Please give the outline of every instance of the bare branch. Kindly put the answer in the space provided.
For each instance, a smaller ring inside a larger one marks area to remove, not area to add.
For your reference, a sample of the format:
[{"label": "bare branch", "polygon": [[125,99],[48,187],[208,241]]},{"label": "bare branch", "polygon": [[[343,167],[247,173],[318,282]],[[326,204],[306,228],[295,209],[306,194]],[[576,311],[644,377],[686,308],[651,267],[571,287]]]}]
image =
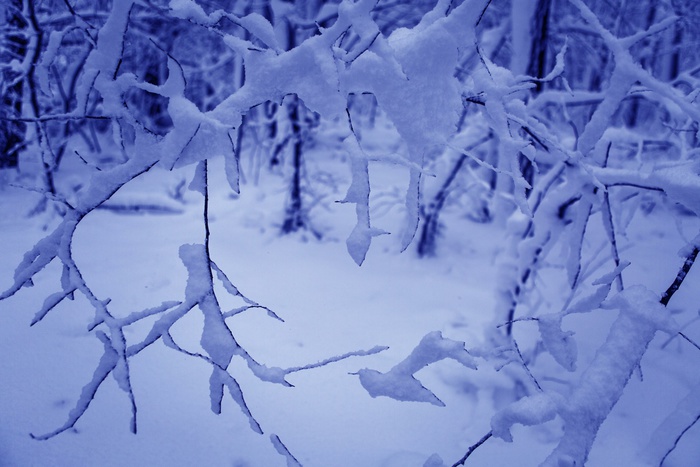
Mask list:
[{"label": "bare branch", "polygon": [[685,428],[677,437],[674,442],[672,447],[665,453],[659,464],[659,467],[663,466],[666,459],[676,448],[682,437],[696,424],[700,421],[700,414],[698,414],[692,422],[687,426]]},{"label": "bare branch", "polygon": [[682,284],[695,261],[700,250],[696,245],[686,257],[684,262],[674,281],[664,293],[660,301],[664,306],[667,306],[670,300]]},{"label": "bare branch", "polygon": [[461,465],[465,465],[466,461],[476,449],[486,442],[494,434],[490,431],[485,435],[481,439],[471,446],[469,448],[463,457],[454,464],[453,463],[452,467],[456,467]]}]

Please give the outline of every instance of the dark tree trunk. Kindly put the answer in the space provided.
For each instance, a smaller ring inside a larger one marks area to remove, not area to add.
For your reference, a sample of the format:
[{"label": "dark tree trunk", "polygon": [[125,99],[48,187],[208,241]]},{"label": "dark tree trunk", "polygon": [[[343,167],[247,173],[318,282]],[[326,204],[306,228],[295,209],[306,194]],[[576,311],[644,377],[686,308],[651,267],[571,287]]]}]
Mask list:
[{"label": "dark tree trunk", "polygon": [[[551,0],[538,0],[536,8],[533,15],[532,32],[532,39],[530,51],[530,58],[528,63],[527,74],[532,77],[541,78],[547,75],[549,31],[549,21],[551,9]],[[519,160],[522,175],[530,186],[533,184],[535,171],[531,161],[521,153]],[[545,82],[536,81],[532,92],[535,96],[543,91]],[[526,196],[529,196],[531,189],[526,189]]]},{"label": "dark tree trunk", "polygon": [[[0,169],[18,167],[18,153],[24,146],[26,127],[25,123],[17,121],[5,120],[21,117],[22,111],[23,87],[23,80],[8,70],[2,73],[3,84],[15,82],[8,87],[2,84],[0,88],[2,92],[2,104],[0,108],[0,116],[4,118],[0,122]],[[28,51],[28,39],[25,33],[28,26],[27,22],[22,15],[22,0],[9,0],[8,4],[4,7],[5,23],[9,31],[4,38],[4,53],[0,57],[0,61],[7,63],[14,59],[22,62]]]},{"label": "dark tree trunk", "polygon": [[[637,126],[639,117],[640,105],[639,99],[635,98],[630,99],[629,106],[625,115],[625,123],[629,128],[633,128]],[[651,4],[648,10],[645,25],[645,29],[647,29],[653,25],[656,15],[657,10],[655,5]],[[642,57],[640,63],[642,67],[649,70],[653,70],[654,66],[654,57]],[[649,40],[645,40],[644,43],[648,45]]]},{"label": "dark tree trunk", "polygon": [[[527,75],[542,79],[546,74],[549,33],[549,20],[551,8],[551,0],[539,0],[533,16],[532,33],[532,40],[530,52],[530,58],[527,70]],[[533,92],[538,95],[543,89],[544,83],[538,81]]]},{"label": "dark tree trunk", "polygon": [[303,167],[303,153],[301,127],[299,120],[299,99],[295,97],[290,105],[289,118],[291,123],[292,133],[291,137],[292,149],[292,173],[289,197],[285,211],[285,217],[282,227],[282,232],[286,234],[307,228],[302,199],[301,174]]},{"label": "dark tree trunk", "polygon": [[[304,167],[303,149],[305,135],[303,131],[308,122],[302,122],[303,114],[302,104],[297,95],[290,96],[288,115],[291,127],[291,133],[288,138],[291,146],[291,176],[288,199],[285,209],[285,216],[281,230],[283,234],[292,233],[301,230],[308,230],[319,239],[321,235],[314,231],[309,224],[307,211],[303,203],[302,174]],[[291,50],[300,43],[298,35],[300,31],[286,18],[284,19],[287,36],[286,50]],[[300,3],[297,13],[304,17],[309,17],[310,12],[302,9],[309,4]]]},{"label": "dark tree trunk", "polygon": [[676,24],[675,27],[673,42],[673,50],[669,66],[668,74],[667,78],[672,81],[676,79],[680,72],[680,62],[681,46],[683,39],[683,29],[680,25]]},{"label": "dark tree trunk", "polygon": [[455,163],[451,171],[432,201],[423,212],[423,225],[417,248],[417,251],[420,257],[431,256],[435,256],[436,250],[436,244],[440,229],[439,216],[450,190],[451,185],[466,160],[467,156],[462,154]]},{"label": "dark tree trunk", "polygon": [[[26,80],[32,112],[35,118],[40,118],[42,113],[38,98],[36,74],[36,70],[39,63],[43,40],[43,31],[40,27],[36,14],[35,4],[35,0],[28,0],[27,4],[29,25],[36,38],[36,42],[32,52],[31,63]],[[54,173],[57,167],[53,155],[42,153],[42,163],[44,171],[44,178],[45,188],[48,193],[55,194],[56,192],[54,180]],[[42,124],[38,122],[35,123],[36,135],[39,141],[39,146],[43,148],[42,139],[44,138]]]},{"label": "dark tree trunk", "polygon": [[[452,184],[467,160],[468,156],[462,153],[455,161],[448,175],[442,184],[439,190],[428,205],[421,209],[421,215],[423,219],[423,223],[417,247],[417,252],[420,257],[435,256],[437,239],[440,233],[441,225],[439,221],[439,217],[446,200],[452,189]],[[483,205],[478,220],[485,222],[492,218],[487,206]],[[493,136],[490,134],[466,148],[464,152],[468,152],[490,139]]]}]

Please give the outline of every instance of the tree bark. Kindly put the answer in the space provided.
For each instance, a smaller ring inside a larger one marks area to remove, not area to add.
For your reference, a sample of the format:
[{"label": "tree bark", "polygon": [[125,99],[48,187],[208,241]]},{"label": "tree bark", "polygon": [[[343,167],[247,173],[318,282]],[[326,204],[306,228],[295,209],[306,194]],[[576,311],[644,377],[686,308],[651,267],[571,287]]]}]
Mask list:
[{"label": "tree bark", "polygon": [[[26,19],[22,15],[22,0],[9,0],[2,13],[5,25],[9,31],[3,39],[5,43],[4,51],[0,56],[0,62],[9,63],[14,59],[23,62],[28,52],[28,39],[25,33],[28,26]],[[26,129],[26,124],[22,122],[9,120],[0,120],[0,169],[18,167],[19,160],[18,155],[24,144]],[[12,118],[22,117],[23,78],[6,69],[1,73],[3,84],[0,88],[2,92],[0,111],[3,117]],[[12,83],[6,88],[4,83]]]}]

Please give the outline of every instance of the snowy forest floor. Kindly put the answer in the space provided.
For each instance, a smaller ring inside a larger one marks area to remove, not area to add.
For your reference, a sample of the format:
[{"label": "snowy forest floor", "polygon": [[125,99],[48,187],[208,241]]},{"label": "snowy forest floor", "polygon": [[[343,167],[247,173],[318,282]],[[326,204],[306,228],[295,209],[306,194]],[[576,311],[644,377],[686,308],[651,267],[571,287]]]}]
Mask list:
[{"label": "snowy forest floor", "polygon": [[[497,409],[530,391],[524,369],[511,364],[498,372],[484,360],[476,372],[445,360],[421,370],[416,376],[445,403],[446,407],[369,397],[353,373],[365,367],[385,372],[406,357],[425,334],[439,329],[448,338],[464,341],[468,349],[482,344],[487,327],[493,326],[498,254],[503,254],[504,232],[498,225],[473,223],[448,207],[443,217],[446,227],[436,258],[420,260],[412,248],[402,254],[393,235],[377,237],[363,266],[358,268],[346,252],[344,240],[354,224],[354,206],[331,203],[342,197],[349,181],[341,176],[341,161],[331,158],[324,170],[337,176],[336,186],[311,214],[323,240],[308,234],[278,235],[285,193],[281,179],[263,173],[264,183],[246,183],[240,196],[232,197],[216,160],[212,165],[214,189],[211,201],[212,257],[245,295],[275,311],[286,322],[282,323],[255,309],[229,319],[237,339],[259,363],[285,368],[304,365],[348,352],[383,345],[390,349],[372,356],[353,358],[289,375],[290,388],[258,381],[240,361],[230,369],[241,385],[250,409],[267,436],[254,433],[236,405],[225,399],[223,415],[214,415],[208,407],[208,365],[156,344],[135,358],[130,369],[139,411],[139,434],[129,434],[129,402],[112,378],[99,391],[90,409],[72,430],[45,442],[31,439],[61,426],[93,371],[101,353],[101,343],[86,331],[93,309],[81,298],[63,302],[40,323],[30,328],[30,322],[46,296],[58,290],[59,267],[42,272],[31,287],[0,303],[0,466],[284,466],[286,460],[274,450],[267,435],[275,433],[303,465],[311,467],[420,466],[435,452],[450,465],[490,429],[490,418]],[[151,203],[181,211],[167,214],[120,214],[112,210],[96,210],[79,226],[74,245],[75,256],[90,286],[100,298],[111,298],[110,310],[119,316],[183,297],[186,272],[176,253],[180,244],[202,242],[202,197],[186,191],[182,204],[170,197],[181,180],[190,180],[192,170],[167,172],[153,169],[112,199],[114,203]],[[699,352],[685,342],[658,334],[642,362],[643,382],[637,373],[600,432],[589,459],[589,466],[633,465],[655,430],[689,392],[700,387]],[[654,284],[660,294],[672,281],[682,261],[677,252],[699,230],[697,219],[690,218],[678,229],[664,207],[637,216],[628,227],[624,256],[633,263],[625,272],[626,282]],[[10,186],[0,187],[0,289],[10,286],[14,267],[54,220],[46,215],[26,217],[39,195]],[[534,466],[543,460],[559,438],[561,423],[556,421],[534,428],[515,426],[513,444],[492,438],[474,453],[467,466]],[[565,327],[575,330],[579,345],[579,371],[565,378],[575,380],[605,338],[612,317],[599,311],[570,318]],[[700,272],[696,266],[670,305],[687,334],[699,341]],[[700,466],[700,424],[689,431],[664,466]],[[396,231],[402,215],[391,190],[373,194],[376,226]],[[185,347],[196,350],[202,324],[193,312],[173,336]],[[550,386],[562,385],[552,359],[544,355],[532,371]],[[516,337],[525,348],[535,337],[536,325],[516,323]],[[377,166],[372,175],[402,182],[400,168]],[[546,272],[539,285],[555,297],[566,292],[547,287]],[[555,264],[547,273],[562,274]]]}]

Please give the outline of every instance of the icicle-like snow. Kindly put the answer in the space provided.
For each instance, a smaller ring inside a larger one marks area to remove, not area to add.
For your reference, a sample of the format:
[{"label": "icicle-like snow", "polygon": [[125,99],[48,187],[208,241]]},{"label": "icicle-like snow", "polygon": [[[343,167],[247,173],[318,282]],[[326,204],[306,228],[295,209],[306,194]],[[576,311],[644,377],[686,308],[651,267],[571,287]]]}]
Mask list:
[{"label": "icicle-like snow", "polygon": [[370,224],[370,211],[369,207],[370,185],[368,166],[368,161],[354,135],[350,135],[344,140],[344,145],[350,156],[352,179],[351,184],[344,199],[339,202],[346,203],[354,203],[356,207],[357,224],[346,241],[347,249],[354,261],[359,265],[363,263],[373,237],[387,233],[379,229],[372,228]]}]

